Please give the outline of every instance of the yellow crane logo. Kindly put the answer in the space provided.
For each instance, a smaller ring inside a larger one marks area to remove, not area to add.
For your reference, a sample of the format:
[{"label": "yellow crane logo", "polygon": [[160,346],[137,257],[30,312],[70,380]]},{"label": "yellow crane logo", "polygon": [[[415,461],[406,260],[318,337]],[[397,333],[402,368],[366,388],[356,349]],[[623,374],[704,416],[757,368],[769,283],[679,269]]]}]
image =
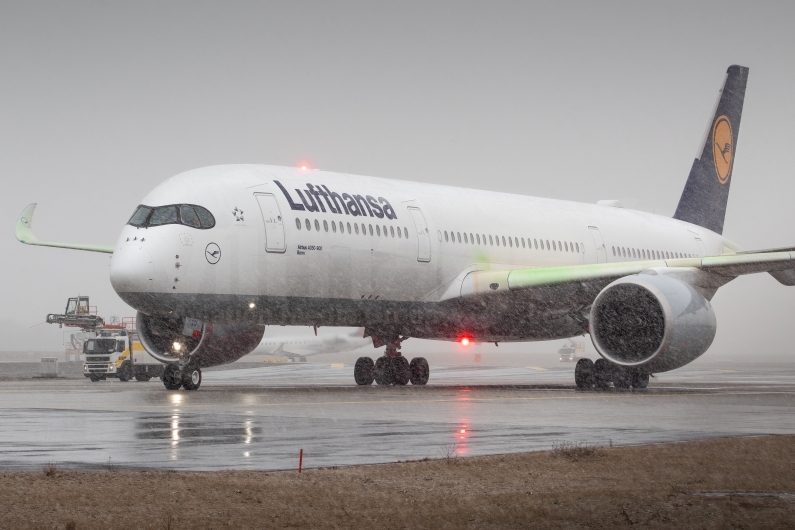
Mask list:
[{"label": "yellow crane logo", "polygon": [[717,178],[721,184],[726,184],[729,178],[731,172],[733,157],[733,140],[731,124],[727,116],[721,115],[716,120],[713,126],[712,137],[713,153],[713,157]]}]

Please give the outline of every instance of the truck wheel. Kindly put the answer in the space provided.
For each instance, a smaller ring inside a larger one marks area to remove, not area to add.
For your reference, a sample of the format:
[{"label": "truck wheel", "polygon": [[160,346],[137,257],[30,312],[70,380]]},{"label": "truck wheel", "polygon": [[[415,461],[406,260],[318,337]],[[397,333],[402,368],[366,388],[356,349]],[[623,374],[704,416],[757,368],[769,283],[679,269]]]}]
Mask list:
[{"label": "truck wheel", "polygon": [[185,390],[196,390],[200,387],[202,376],[201,370],[198,365],[190,365],[184,369],[182,376],[182,385]]},{"label": "truck wheel", "polygon": [[119,369],[117,373],[118,379],[123,382],[129,381],[132,377],[132,371],[131,367],[129,363],[125,361]]},{"label": "truck wheel", "polygon": [[150,380],[151,378],[152,377],[145,373],[139,373],[135,375],[135,379],[140,382],[146,382]]},{"label": "truck wheel", "polygon": [[100,378],[98,376],[94,375],[89,375],[89,380],[92,382],[99,382],[100,380]]},{"label": "truck wheel", "polygon": [[171,390],[178,390],[182,385],[182,380],[180,372],[179,365],[175,363],[166,365],[163,375],[163,382],[166,389]]}]

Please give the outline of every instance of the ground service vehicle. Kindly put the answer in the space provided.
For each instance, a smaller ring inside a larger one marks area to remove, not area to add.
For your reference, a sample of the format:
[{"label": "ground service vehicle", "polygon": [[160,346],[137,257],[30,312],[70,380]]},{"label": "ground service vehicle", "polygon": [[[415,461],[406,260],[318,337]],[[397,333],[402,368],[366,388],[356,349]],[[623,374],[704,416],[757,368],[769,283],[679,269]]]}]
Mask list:
[{"label": "ground service vehicle", "polygon": [[146,352],[135,334],[131,334],[126,329],[100,331],[99,336],[87,340],[84,345],[85,362],[84,367],[84,375],[94,382],[111,377],[115,377],[122,381],[128,381],[134,377],[139,381],[148,381],[153,377],[162,378],[164,365],[153,358]]},{"label": "ground service vehicle", "polygon": [[585,351],[585,346],[584,342],[576,342],[571,339],[568,339],[566,344],[558,350],[559,358],[560,362],[572,362],[582,357]]}]

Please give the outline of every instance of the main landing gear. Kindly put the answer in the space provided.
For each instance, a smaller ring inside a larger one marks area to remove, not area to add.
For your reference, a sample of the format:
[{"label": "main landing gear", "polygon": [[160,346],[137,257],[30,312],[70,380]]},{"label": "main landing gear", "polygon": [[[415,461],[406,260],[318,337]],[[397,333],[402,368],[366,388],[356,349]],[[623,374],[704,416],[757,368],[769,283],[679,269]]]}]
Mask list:
[{"label": "main landing gear", "polygon": [[181,369],[179,363],[171,363],[165,366],[162,378],[164,385],[167,390],[177,390],[181,387],[187,390],[196,390],[201,386],[202,374],[200,367],[196,364],[187,364]]},{"label": "main landing gear", "polygon": [[648,386],[650,374],[634,370],[627,369],[600,358],[593,362],[589,359],[583,358],[578,360],[575,369],[575,382],[578,389],[609,389],[611,382],[616,389],[644,389]]},{"label": "main landing gear", "polygon": [[374,381],[379,385],[388,385],[403,386],[410,382],[414,385],[425,385],[429,379],[429,366],[427,360],[422,357],[416,357],[409,362],[398,350],[400,343],[399,339],[388,342],[384,356],[378,357],[374,363],[370,357],[361,357],[356,361],[354,369],[354,378],[357,385],[371,385]]}]

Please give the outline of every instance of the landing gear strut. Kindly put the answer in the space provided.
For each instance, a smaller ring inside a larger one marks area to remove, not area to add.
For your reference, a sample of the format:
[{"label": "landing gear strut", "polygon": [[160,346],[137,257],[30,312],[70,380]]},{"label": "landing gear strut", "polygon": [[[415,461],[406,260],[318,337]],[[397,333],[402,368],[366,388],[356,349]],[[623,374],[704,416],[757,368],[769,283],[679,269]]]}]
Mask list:
[{"label": "landing gear strut", "polygon": [[[427,360],[421,357],[413,358],[410,363],[398,350],[403,339],[396,338],[386,341],[386,350],[384,355],[376,359],[374,363],[370,357],[360,357],[356,362],[354,369],[354,377],[356,384],[362,386],[371,385],[374,381],[379,385],[387,385],[404,386],[410,382],[414,385],[425,385],[429,378],[429,366]],[[374,339],[374,345],[378,346],[384,342]]]},{"label": "landing gear strut", "polygon": [[644,389],[648,386],[650,374],[634,370],[630,370],[612,363],[601,357],[594,362],[584,357],[577,361],[575,368],[575,382],[578,389],[609,389],[611,382],[616,389]]}]

